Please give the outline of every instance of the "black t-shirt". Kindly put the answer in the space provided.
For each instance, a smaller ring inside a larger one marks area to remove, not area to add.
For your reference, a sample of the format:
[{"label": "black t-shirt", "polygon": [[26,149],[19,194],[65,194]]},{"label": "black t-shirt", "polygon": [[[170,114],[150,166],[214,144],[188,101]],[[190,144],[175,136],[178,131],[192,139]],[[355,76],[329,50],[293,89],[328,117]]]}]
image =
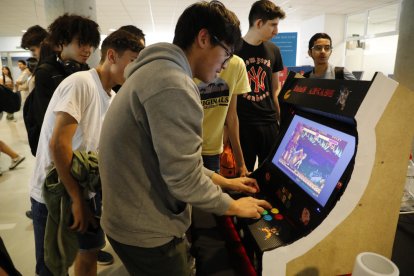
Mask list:
[{"label": "black t-shirt", "polygon": [[274,44],[270,42],[265,42],[257,46],[251,45],[244,41],[240,51],[235,53],[244,60],[246,67],[250,84],[252,91],[238,96],[237,107],[238,117],[241,124],[254,124],[256,125],[272,123],[276,122],[276,111],[273,99],[272,74],[283,70],[283,64],[279,48]]}]

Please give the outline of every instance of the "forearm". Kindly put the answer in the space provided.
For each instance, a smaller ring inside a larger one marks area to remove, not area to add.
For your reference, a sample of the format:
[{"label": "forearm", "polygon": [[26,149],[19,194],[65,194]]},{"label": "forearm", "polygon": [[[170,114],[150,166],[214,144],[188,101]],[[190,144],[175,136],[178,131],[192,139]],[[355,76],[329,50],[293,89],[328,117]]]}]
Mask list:
[{"label": "forearm", "polygon": [[277,95],[275,94],[274,93],[274,97],[273,99],[275,107],[276,113],[276,118],[279,123],[280,123],[280,107]]},{"label": "forearm", "polygon": [[279,72],[277,72],[272,74],[272,80],[273,92],[272,90],[273,96],[273,100],[276,112],[276,118],[279,123],[280,121],[280,107],[278,99],[278,96],[281,90],[281,84],[279,80]]},{"label": "forearm", "polygon": [[72,158],[73,154],[71,146],[63,145],[59,143],[51,144],[51,151],[53,160],[60,179],[62,182],[67,192],[71,198],[73,202],[78,201],[82,199],[82,192],[80,187],[76,180],[73,177],[70,172],[72,163]]},{"label": "forearm", "polygon": [[244,166],[245,164],[243,155],[240,143],[239,134],[239,124],[238,117],[236,116],[229,116],[227,122],[226,122],[228,127],[227,128],[231,145],[235,159],[236,163],[239,168]]},{"label": "forearm", "polygon": [[211,177],[211,181],[212,179],[213,183],[219,186],[223,189],[227,189],[230,185],[230,179],[228,179],[220,175],[220,174],[214,173]]}]

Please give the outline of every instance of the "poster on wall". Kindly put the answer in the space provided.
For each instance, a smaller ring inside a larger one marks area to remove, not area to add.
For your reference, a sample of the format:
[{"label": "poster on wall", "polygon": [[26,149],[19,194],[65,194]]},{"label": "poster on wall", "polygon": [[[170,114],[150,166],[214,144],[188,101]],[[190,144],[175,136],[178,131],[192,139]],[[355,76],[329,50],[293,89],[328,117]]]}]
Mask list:
[{"label": "poster on wall", "polygon": [[280,49],[283,61],[284,66],[296,66],[297,46],[297,32],[288,32],[284,33],[279,33],[277,36],[273,37],[271,41],[277,45]]}]

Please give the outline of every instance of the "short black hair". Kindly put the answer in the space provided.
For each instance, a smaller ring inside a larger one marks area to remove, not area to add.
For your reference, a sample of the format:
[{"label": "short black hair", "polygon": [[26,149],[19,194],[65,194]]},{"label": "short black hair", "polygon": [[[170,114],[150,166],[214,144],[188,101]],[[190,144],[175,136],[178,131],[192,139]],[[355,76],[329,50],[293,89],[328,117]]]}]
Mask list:
[{"label": "short black hair", "polygon": [[33,73],[38,63],[38,60],[36,58],[32,57],[31,57],[26,60],[27,64],[27,67],[30,72]]},{"label": "short black hair", "polygon": [[89,45],[95,48],[99,47],[100,40],[99,25],[94,21],[88,18],[78,15],[70,15],[66,13],[56,19],[53,23],[49,25],[48,29],[50,35],[48,39],[52,46],[59,46],[66,45],[72,42],[74,38],[78,39],[80,45]]},{"label": "short black hair", "polygon": [[40,47],[41,42],[48,36],[48,32],[45,29],[38,25],[34,25],[29,28],[23,35],[21,41],[21,47],[28,50],[29,48],[34,46],[36,47]]},{"label": "short black hair", "polygon": [[[175,35],[172,43],[176,45],[184,50],[190,47],[201,29],[207,29],[211,36],[216,36],[218,40],[222,41],[236,49],[241,43],[241,33],[239,20],[233,12],[229,10],[219,1],[212,1],[210,2],[202,1],[197,3],[193,4],[186,8],[179,18],[175,30]],[[213,39],[211,43],[215,43]]]},{"label": "short black hair", "polygon": [[317,40],[322,38],[323,39],[328,39],[330,42],[330,46],[332,46],[332,40],[330,36],[328,34],[324,33],[316,33],[316,34],[312,36],[310,40],[309,39],[308,49],[311,50],[314,45],[314,44]]},{"label": "short black hair", "polygon": [[108,49],[114,49],[121,56],[126,50],[130,50],[139,53],[144,47],[144,46],[138,37],[129,32],[122,30],[118,30],[113,32],[107,37],[104,40],[101,47],[101,58],[100,63],[104,63]]},{"label": "short black hair", "polygon": [[26,65],[26,61],[22,60],[18,60],[18,63],[22,63],[22,64]]},{"label": "short black hair", "polygon": [[40,45],[39,59],[38,62],[39,65],[43,63],[46,58],[50,56],[55,54],[55,52],[53,49],[53,47],[49,41],[47,37],[46,39],[44,39]]},{"label": "short black hair", "polygon": [[123,30],[129,32],[138,37],[138,39],[142,39],[145,43],[145,35],[141,29],[133,25],[123,25],[125,26],[121,26],[118,30]]},{"label": "short black hair", "polygon": [[276,19],[274,18],[284,19],[286,15],[284,11],[278,6],[276,5],[272,2],[268,0],[260,0],[258,1],[257,1],[252,5],[250,10],[248,20],[249,18],[249,27],[253,26],[255,21],[259,19],[260,19],[265,23],[267,22],[265,21]]}]

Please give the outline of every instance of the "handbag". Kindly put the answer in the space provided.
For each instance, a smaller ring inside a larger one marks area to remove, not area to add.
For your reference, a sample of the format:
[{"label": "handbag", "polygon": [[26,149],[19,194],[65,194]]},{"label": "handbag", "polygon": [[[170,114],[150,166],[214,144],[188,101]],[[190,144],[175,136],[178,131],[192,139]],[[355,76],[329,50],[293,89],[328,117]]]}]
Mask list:
[{"label": "handbag", "polygon": [[5,86],[1,85],[0,86],[0,112],[5,111],[9,113],[13,113],[19,111],[21,106],[21,96],[20,91],[16,92],[14,92]]}]

